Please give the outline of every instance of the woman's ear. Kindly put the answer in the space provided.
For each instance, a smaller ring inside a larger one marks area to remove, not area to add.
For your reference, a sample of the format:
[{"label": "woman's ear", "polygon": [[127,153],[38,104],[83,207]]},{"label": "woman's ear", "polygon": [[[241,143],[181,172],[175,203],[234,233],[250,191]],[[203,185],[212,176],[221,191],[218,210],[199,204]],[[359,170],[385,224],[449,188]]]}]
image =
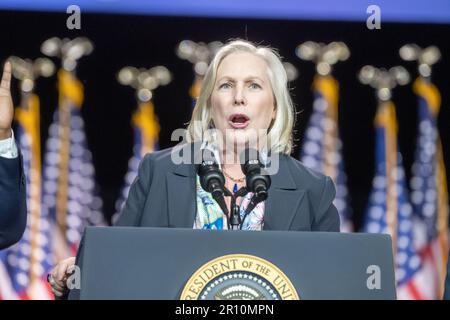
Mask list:
[{"label": "woman's ear", "polygon": [[271,121],[269,126],[268,131],[270,131],[275,121],[276,117],[277,108],[275,104],[272,111]]}]

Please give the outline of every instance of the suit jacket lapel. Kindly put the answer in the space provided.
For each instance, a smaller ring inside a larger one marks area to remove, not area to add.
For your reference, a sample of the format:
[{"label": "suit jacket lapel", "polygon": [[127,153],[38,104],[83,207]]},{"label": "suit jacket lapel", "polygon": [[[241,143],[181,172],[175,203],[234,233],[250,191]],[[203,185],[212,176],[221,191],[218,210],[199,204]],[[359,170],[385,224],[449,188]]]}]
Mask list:
[{"label": "suit jacket lapel", "polygon": [[177,166],[175,170],[167,173],[168,203],[169,227],[182,228],[192,228],[193,226],[197,208],[196,203],[196,180],[195,165],[182,164]]},{"label": "suit jacket lapel", "polygon": [[177,151],[184,161],[188,160],[189,161],[180,164],[174,165],[172,171],[167,173],[168,210],[168,226],[178,228],[193,228],[195,216],[197,211],[196,194],[196,166],[195,164],[198,159],[201,144],[197,143],[183,145]]},{"label": "suit jacket lapel", "polygon": [[286,156],[280,154],[280,163],[278,172],[271,176],[272,183],[269,192],[269,196],[265,203],[264,222],[263,230],[290,230],[292,226],[292,222],[305,195],[305,190],[299,189],[292,178],[290,170],[287,162],[288,160]]}]

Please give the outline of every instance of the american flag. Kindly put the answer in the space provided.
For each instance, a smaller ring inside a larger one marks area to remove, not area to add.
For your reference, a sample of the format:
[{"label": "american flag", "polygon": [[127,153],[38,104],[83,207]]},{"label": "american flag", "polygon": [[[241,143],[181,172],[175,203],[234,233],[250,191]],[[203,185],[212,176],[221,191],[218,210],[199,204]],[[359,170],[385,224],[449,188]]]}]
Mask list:
[{"label": "american flag", "polygon": [[132,123],[134,131],[134,141],[133,154],[128,163],[128,171],[125,177],[125,181],[120,194],[119,198],[116,202],[116,213],[112,216],[113,223],[115,223],[119,217],[129,193],[130,188],[138,173],[138,167],[140,162],[145,154],[158,150],[158,139],[160,127],[154,108],[153,102],[143,102],[139,105],[137,110],[132,117]]},{"label": "american flag", "polygon": [[421,266],[421,260],[414,247],[412,209],[408,196],[407,186],[402,162],[402,158],[397,146],[397,124],[394,105],[391,101],[379,104],[375,121],[376,130],[375,171],[372,188],[366,213],[364,232],[390,234],[392,238],[397,288],[397,299],[423,299],[420,290]]},{"label": "american flag", "polygon": [[338,82],[331,76],[316,76],[313,84],[314,96],[313,112],[307,126],[305,139],[301,151],[300,160],[308,167],[331,177],[336,186],[336,196],[334,202],[340,216],[342,232],[350,232],[354,229],[351,220],[351,209],[349,205],[349,199],[348,190],[346,184],[347,179],[344,170],[344,163],[342,155],[342,143],[339,136],[338,121]]},{"label": "american flag", "polygon": [[411,197],[415,218],[416,244],[422,260],[424,276],[421,288],[424,297],[428,299],[442,299],[446,270],[446,264],[448,253],[448,192],[446,182],[446,174],[443,159],[442,148],[437,125],[437,118],[440,107],[440,94],[436,87],[427,79],[419,77],[414,83],[413,88],[419,99],[418,118],[418,129],[417,146],[414,163],[412,167],[412,177],[410,183],[412,192]]},{"label": "american flag", "polygon": [[50,216],[52,222],[54,242],[55,246],[53,249],[56,256],[56,261],[75,255],[83,232],[85,227],[91,225],[106,225],[102,212],[102,201],[98,194],[95,178],[95,172],[90,151],[88,150],[83,121],[80,111],[83,99],[83,87],[73,74],[61,69],[58,74],[59,96],[59,109],[55,112],[52,124],[49,129],[49,136],[47,141],[44,167],[43,198],[43,211]]},{"label": "american flag", "polygon": [[16,245],[0,252],[0,299],[52,299],[53,296],[45,277],[52,267],[54,261],[51,249],[51,238],[49,218],[45,211],[41,211],[41,171],[40,128],[39,98],[33,94],[24,94],[22,101],[22,106],[16,109],[16,119],[18,124],[15,137],[23,156],[24,171],[26,179],[28,217],[26,229],[22,238]]}]

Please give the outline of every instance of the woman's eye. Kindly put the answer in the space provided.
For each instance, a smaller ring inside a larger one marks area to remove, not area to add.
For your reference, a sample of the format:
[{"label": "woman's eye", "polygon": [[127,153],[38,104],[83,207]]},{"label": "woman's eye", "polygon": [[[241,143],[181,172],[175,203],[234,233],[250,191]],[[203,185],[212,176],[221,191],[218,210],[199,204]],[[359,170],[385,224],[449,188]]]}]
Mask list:
[{"label": "woman's eye", "polygon": [[220,89],[227,89],[231,87],[231,84],[229,83],[224,83],[220,85],[219,88]]},{"label": "woman's eye", "polygon": [[262,87],[260,85],[256,83],[252,83],[251,85],[250,83],[250,88],[253,89],[259,89]]}]

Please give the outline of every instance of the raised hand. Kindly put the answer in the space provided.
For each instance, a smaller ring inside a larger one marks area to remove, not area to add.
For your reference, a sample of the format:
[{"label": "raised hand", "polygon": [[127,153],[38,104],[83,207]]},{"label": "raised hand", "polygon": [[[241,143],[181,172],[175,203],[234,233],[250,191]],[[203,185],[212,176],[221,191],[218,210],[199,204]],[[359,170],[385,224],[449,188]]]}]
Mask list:
[{"label": "raised hand", "polygon": [[11,137],[11,126],[13,119],[13,104],[10,90],[11,74],[11,63],[7,61],[4,66],[3,73],[0,85],[0,140],[6,139]]}]

